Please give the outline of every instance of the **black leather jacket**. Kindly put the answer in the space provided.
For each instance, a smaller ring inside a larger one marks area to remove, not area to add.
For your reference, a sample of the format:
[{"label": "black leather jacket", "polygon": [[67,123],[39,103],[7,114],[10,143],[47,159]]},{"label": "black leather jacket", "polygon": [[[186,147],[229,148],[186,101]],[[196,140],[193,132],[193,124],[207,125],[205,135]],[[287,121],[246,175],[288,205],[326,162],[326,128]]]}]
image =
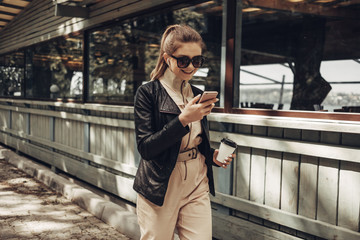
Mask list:
[{"label": "black leather jacket", "polygon": [[[135,97],[134,113],[135,119],[135,131],[138,150],[142,158],[139,165],[133,186],[134,190],[156,205],[162,206],[163,204],[170,176],[175,166],[179,151],[182,137],[186,135],[189,131],[188,126],[184,127],[179,120],[178,116],[181,112],[177,105],[168,94],[165,89],[158,80],[154,80],[139,87]],[[211,193],[215,195],[212,167],[214,150],[210,146],[208,125],[206,117],[201,120],[202,132],[202,143],[198,146],[200,151],[205,157],[205,161],[208,169],[207,174],[209,181],[209,188]],[[195,97],[203,92],[198,88],[191,86]]]}]

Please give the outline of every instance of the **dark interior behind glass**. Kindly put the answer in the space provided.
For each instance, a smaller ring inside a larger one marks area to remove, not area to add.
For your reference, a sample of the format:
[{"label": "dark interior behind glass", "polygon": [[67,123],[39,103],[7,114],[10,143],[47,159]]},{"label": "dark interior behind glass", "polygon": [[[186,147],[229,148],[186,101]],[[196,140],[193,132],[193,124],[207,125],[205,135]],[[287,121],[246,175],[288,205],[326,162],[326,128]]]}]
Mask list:
[{"label": "dark interior behind glass", "polygon": [[26,97],[44,99],[82,99],[83,73],[83,34],[78,34],[67,37],[61,37],[37,44],[25,49],[26,55]]},{"label": "dark interior behind glass", "polygon": [[203,89],[220,91],[221,36],[222,32],[222,5],[221,1],[211,1],[185,8],[176,10],[168,10],[164,12],[159,12],[125,21],[112,26],[95,30],[89,34],[89,78],[88,101],[129,104],[132,104],[136,89],[142,84],[150,80],[150,73],[155,67],[159,51],[161,36],[168,25],[175,24],[188,24],[199,32],[202,36],[207,46],[207,51],[203,54],[208,58],[206,62],[193,78],[192,83]]}]

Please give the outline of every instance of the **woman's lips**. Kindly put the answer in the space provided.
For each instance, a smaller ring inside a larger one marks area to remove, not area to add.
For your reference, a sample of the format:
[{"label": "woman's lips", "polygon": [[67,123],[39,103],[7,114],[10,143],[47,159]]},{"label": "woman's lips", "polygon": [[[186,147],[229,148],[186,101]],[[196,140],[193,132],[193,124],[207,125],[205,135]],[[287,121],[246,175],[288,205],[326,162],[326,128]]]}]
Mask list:
[{"label": "woman's lips", "polygon": [[182,70],[183,73],[187,74],[191,74],[195,71],[193,70],[189,72]]}]

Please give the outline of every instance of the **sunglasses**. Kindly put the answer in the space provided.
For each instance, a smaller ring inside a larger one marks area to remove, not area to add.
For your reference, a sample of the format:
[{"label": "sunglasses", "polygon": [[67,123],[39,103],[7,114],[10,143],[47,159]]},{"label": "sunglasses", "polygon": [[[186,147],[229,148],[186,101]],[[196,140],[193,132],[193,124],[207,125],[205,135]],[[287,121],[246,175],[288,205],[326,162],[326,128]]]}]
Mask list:
[{"label": "sunglasses", "polygon": [[177,66],[180,68],[185,68],[189,66],[190,63],[190,61],[195,68],[200,68],[203,64],[205,60],[205,57],[200,55],[201,56],[196,56],[191,59],[189,57],[185,56],[180,57],[176,57],[172,55],[169,55],[173,58],[177,60]]}]

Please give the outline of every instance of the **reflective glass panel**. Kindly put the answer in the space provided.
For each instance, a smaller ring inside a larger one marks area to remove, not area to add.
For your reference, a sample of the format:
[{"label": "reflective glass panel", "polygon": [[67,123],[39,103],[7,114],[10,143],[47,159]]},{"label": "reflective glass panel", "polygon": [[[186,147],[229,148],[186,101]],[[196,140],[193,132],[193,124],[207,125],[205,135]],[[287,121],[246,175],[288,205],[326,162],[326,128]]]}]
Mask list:
[{"label": "reflective glass panel", "polygon": [[142,84],[150,80],[150,73],[154,69],[158,57],[161,35],[168,25],[175,24],[188,24],[199,32],[202,36],[207,46],[207,50],[204,54],[206,58],[206,62],[198,71],[191,81],[195,85],[203,89],[220,91],[221,36],[222,32],[222,1],[209,1],[193,6],[179,9],[171,10],[140,17],[123,22],[110,27],[99,29],[90,33],[89,70],[89,101],[108,102],[132,104],[136,89]]},{"label": "reflective glass panel", "polygon": [[26,49],[26,97],[44,99],[81,99],[82,95],[83,79],[83,38],[81,34],[65,37],[61,37],[45,42],[40,43]]},{"label": "reflective glass panel", "polygon": [[323,1],[257,1],[251,0],[243,2],[242,11],[241,41],[236,41],[241,47],[240,86],[239,106],[244,108],[249,107],[256,108],[319,111],[360,111],[360,27],[359,23],[360,9],[356,1],[350,0],[345,2],[333,0]]},{"label": "reflective glass panel", "polygon": [[24,52],[15,52],[7,55],[0,56],[0,95],[5,97],[12,96],[19,97],[23,95],[22,89],[23,91],[24,69]]}]

